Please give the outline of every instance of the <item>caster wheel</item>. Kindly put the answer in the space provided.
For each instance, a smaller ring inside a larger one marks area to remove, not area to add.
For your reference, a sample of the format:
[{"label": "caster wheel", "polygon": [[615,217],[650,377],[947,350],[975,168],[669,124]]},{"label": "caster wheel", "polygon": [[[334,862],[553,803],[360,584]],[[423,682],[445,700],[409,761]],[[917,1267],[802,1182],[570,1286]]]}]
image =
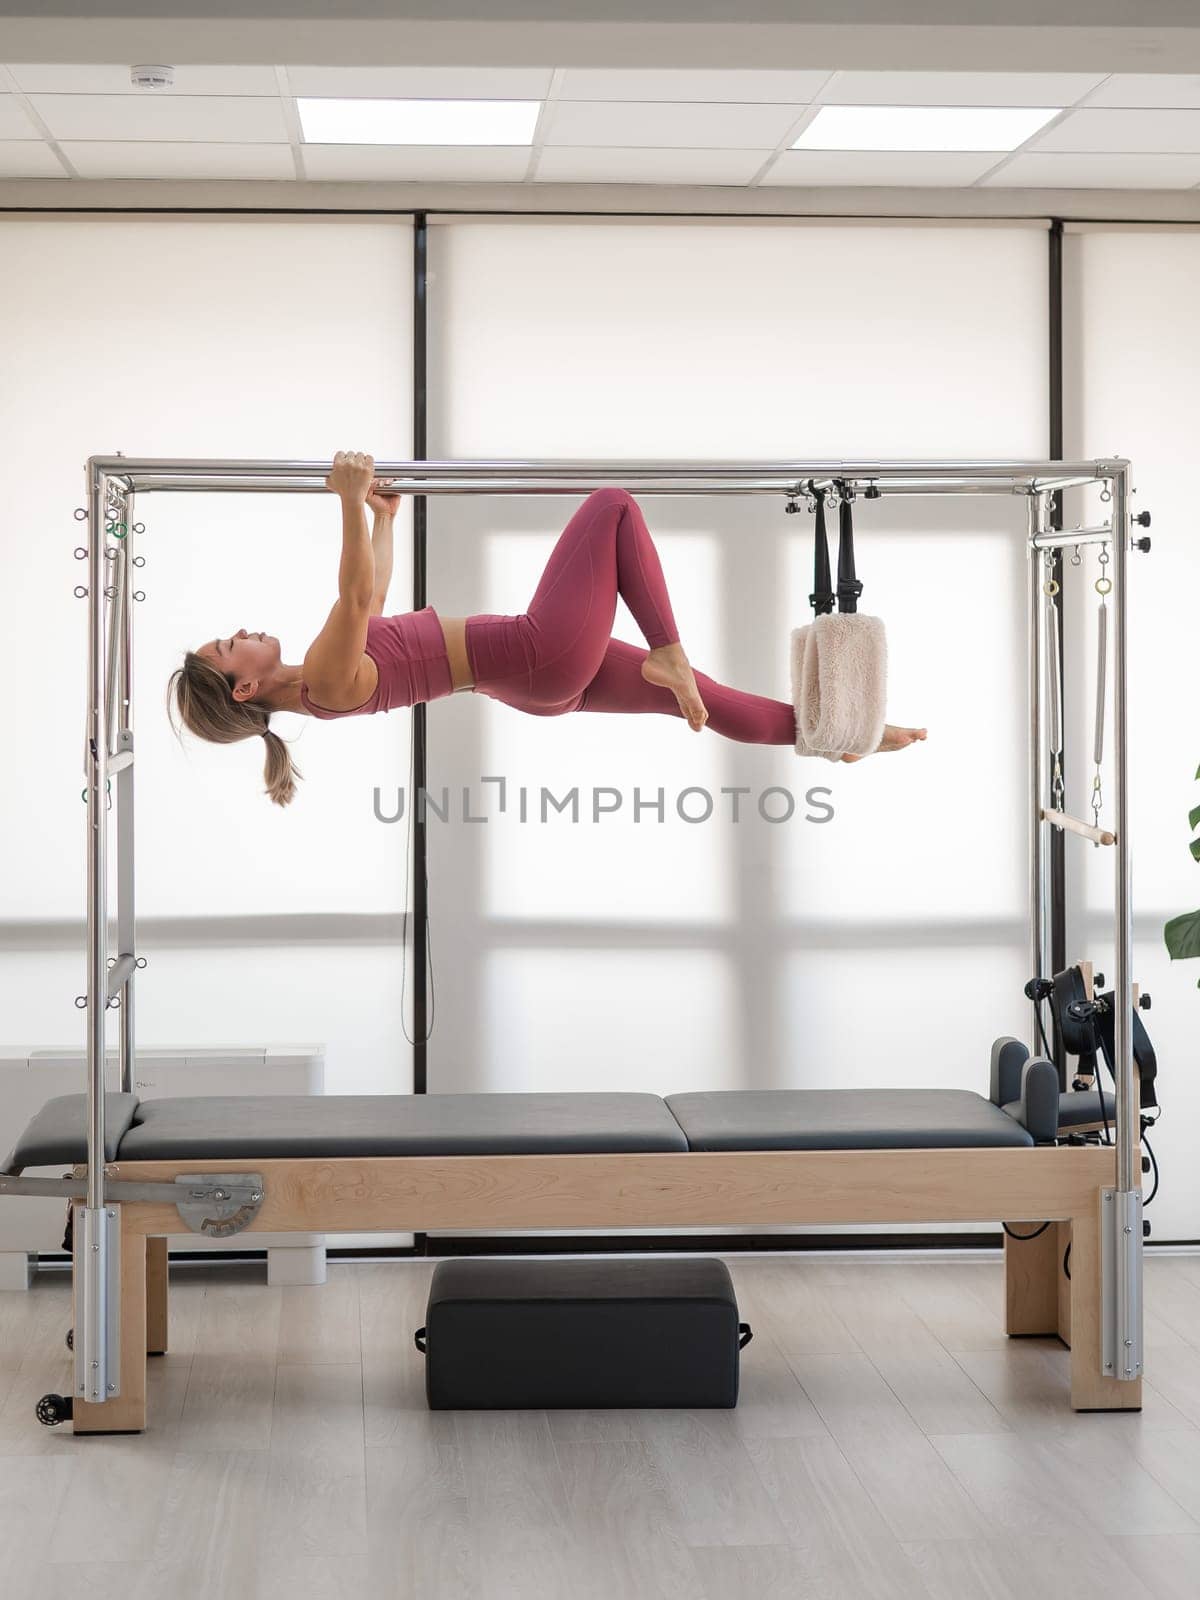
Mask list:
[{"label": "caster wheel", "polygon": [[53,1427],[62,1422],[71,1420],[73,1416],[73,1400],[57,1394],[49,1394],[42,1397],[36,1405],[36,1418],[44,1425]]},{"label": "caster wheel", "polygon": [[74,1329],[68,1329],[65,1338],[66,1348],[73,1351],[74,1347]]}]

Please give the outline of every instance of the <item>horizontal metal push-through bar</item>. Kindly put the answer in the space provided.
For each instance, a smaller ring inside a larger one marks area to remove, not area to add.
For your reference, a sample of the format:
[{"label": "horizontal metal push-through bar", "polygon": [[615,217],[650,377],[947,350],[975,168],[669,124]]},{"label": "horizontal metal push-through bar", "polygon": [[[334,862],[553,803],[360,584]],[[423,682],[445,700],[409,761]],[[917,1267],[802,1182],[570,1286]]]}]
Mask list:
[{"label": "horizontal metal push-through bar", "polygon": [[[912,461],[856,460],[705,462],[613,459],[608,461],[533,460],[429,461],[375,461],[375,476],[391,481],[397,489],[416,494],[571,494],[614,483],[645,493],[706,495],[798,492],[807,481],[842,482],[857,490],[877,489],[884,494],[1037,493],[1106,481],[1128,465],[1122,460],[1070,462],[1036,461]],[[89,465],[135,492],[322,492],[330,462],[271,460],[176,460],[93,457]]]},{"label": "horizontal metal push-through bar", "polygon": [[[1077,546],[1103,544],[1111,543],[1113,536],[1111,526],[1105,525],[1097,528],[1052,531],[1033,536],[1030,542],[1033,548],[1040,550],[1049,550],[1067,549]],[[1132,539],[1129,546],[1133,547]]]}]

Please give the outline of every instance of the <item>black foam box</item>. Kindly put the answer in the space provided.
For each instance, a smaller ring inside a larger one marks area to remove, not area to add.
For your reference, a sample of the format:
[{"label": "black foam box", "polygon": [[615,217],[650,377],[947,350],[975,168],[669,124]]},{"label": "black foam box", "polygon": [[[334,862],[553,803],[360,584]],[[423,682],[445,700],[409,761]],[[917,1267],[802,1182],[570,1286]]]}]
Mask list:
[{"label": "black foam box", "polygon": [[726,1265],[717,1259],[655,1258],[596,1260],[463,1259],[440,1262],[432,1279],[425,1326],[416,1333],[416,1346],[426,1357],[427,1398],[431,1409],[733,1408],[738,1396],[740,1350],[752,1337],[748,1326],[740,1323],[733,1285]]}]

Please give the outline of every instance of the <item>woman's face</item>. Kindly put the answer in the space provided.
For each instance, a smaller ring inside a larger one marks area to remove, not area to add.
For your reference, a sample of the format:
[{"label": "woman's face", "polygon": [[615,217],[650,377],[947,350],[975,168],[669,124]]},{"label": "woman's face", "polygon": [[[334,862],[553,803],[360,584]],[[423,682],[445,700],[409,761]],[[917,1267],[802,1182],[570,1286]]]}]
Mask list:
[{"label": "woman's face", "polygon": [[242,629],[230,636],[219,637],[199,647],[195,653],[209,661],[221,672],[236,677],[235,696],[245,698],[237,692],[245,684],[257,684],[271,675],[282,660],[279,639],[261,632],[252,632]]}]

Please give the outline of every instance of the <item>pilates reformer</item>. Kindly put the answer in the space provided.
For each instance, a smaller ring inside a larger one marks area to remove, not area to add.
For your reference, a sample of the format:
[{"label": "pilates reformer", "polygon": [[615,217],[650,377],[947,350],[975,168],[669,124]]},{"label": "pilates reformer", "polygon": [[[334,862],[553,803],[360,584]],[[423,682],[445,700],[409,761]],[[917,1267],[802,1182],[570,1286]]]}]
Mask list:
[{"label": "pilates reformer", "polygon": [[[76,1433],[139,1431],[146,1426],[146,1353],[166,1350],[166,1237],[196,1231],[220,1237],[266,1231],[642,1228],[718,1225],[995,1222],[1037,1225],[1032,1234],[1005,1233],[1007,1331],[1061,1335],[1071,1346],[1071,1404],[1078,1409],[1140,1409],[1142,1233],[1126,779],[1125,647],[1130,465],[1124,462],[379,462],[378,475],[411,494],[574,494],[617,481],[642,494],[774,494],[793,502],[810,485],[839,484],[845,494],[1003,494],[1026,499],[1031,573],[1029,608],[1031,964],[1035,981],[1045,982],[1048,963],[1047,753],[1043,727],[1049,644],[1036,556],[1090,539],[1049,528],[1051,496],[1096,484],[1109,504],[1113,581],[1115,980],[1111,998],[1114,1144],[1062,1141],[1060,1069],[1039,1051],[1048,996],[1034,993],[1031,1050],[1012,1038],[996,1042],[989,1098],[964,1090],[714,1092],[694,1095],[447,1095],[141,1101],[134,1094],[134,976],[146,964],[136,947],[133,893],[132,610],[136,495],[163,492],[320,492],[329,466],[319,462],[171,461],[94,457],[87,464],[88,543],[76,552],[88,565],[88,699],[86,739],[88,870],[87,1093],[50,1102],[32,1122],[0,1174],[0,1192],[58,1197],[73,1203],[74,1394],[43,1401],[43,1421],[71,1420]],[[105,1090],[107,1011],[118,1011],[120,1091]],[[109,956],[107,882],[111,827],[116,847],[116,954]],[[62,1179],[22,1175],[30,1166],[70,1165]],[[1062,1268],[1063,1235],[1072,1252],[1069,1277]]]}]

